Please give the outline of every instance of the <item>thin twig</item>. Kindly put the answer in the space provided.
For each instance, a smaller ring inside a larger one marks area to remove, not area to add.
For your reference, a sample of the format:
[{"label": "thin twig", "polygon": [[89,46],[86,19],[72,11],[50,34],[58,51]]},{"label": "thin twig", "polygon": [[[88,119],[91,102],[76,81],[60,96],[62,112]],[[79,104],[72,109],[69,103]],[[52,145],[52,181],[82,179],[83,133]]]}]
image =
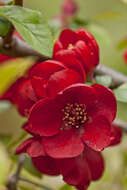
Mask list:
[{"label": "thin twig", "polygon": [[46,190],[52,190],[52,189],[44,185],[40,184],[37,183],[30,180],[26,179],[22,177],[21,177],[18,179],[22,182],[25,182],[33,185],[37,187],[42,188]]},{"label": "thin twig", "polygon": [[[13,37],[10,50],[3,47],[3,40],[1,37],[0,42],[0,53],[10,56],[15,57],[34,56],[38,57],[39,61],[44,61],[51,58],[44,56],[41,54],[37,52],[33,49],[25,42],[17,38],[15,38]],[[126,76],[123,74],[108,67],[101,64],[95,69],[94,75],[107,75],[111,76],[112,80],[111,88],[113,89],[119,86],[124,83],[127,83],[127,76]]]},{"label": "thin twig", "polygon": [[9,49],[4,48],[3,45],[3,40],[1,37],[0,42],[0,53],[6,55],[14,57],[20,57],[33,56],[37,57],[42,61],[46,60],[49,58],[45,56],[44,56],[37,52],[33,49],[25,42],[17,38],[13,37],[12,43],[11,44],[11,48]]},{"label": "thin twig", "polygon": [[15,174],[9,178],[8,182],[7,183],[7,189],[10,190],[17,190],[17,186],[18,182],[22,167],[23,167],[24,159],[25,161],[25,156],[23,155],[22,154],[19,158],[17,169]]},{"label": "thin twig", "polygon": [[94,74],[97,75],[107,75],[111,76],[112,80],[112,83],[110,87],[113,89],[118,87],[119,86],[124,83],[127,83],[127,76],[123,75],[123,74],[108,67],[104,65],[100,64],[96,69]]},{"label": "thin twig", "polygon": [[119,129],[120,127],[123,131],[127,133],[127,123],[119,119],[117,119],[112,123],[114,124],[118,126],[119,126]]}]

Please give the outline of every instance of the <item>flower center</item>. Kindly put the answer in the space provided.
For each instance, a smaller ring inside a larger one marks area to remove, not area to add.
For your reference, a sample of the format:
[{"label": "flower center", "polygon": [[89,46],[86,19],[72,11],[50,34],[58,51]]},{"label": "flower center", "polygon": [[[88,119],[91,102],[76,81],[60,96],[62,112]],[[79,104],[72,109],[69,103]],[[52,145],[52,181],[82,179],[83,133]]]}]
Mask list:
[{"label": "flower center", "polygon": [[75,47],[71,44],[68,45],[68,50],[71,50]]},{"label": "flower center", "polygon": [[73,103],[75,104],[67,104],[63,110],[62,111],[64,114],[63,118],[64,126],[67,127],[73,127],[78,128],[83,124],[85,123],[87,119],[86,106],[83,104]]}]

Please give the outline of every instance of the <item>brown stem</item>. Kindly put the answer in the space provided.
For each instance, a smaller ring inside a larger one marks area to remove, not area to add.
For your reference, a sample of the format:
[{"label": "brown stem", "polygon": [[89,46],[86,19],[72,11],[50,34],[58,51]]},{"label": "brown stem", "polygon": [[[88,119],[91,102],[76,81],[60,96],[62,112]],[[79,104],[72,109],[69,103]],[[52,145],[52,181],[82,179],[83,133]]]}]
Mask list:
[{"label": "brown stem", "polygon": [[22,177],[21,177],[18,179],[22,182],[25,182],[29,184],[31,184],[37,187],[42,188],[46,190],[52,190],[52,189],[46,186],[35,182],[24,178]]},{"label": "brown stem", "polygon": [[112,123],[120,127],[123,131],[127,133],[127,123],[123,121],[119,120],[121,119],[117,119]]},{"label": "brown stem", "polygon": [[127,76],[123,75],[123,74],[112,69],[104,65],[100,64],[96,69],[94,73],[96,75],[108,75],[112,77],[112,83],[110,87],[113,89],[118,87],[119,86],[124,83],[127,83]]},{"label": "brown stem", "polygon": [[[0,53],[14,57],[30,56],[34,56],[38,57],[40,61],[44,61],[50,58],[44,56],[37,52],[33,49],[25,42],[17,38],[14,38],[13,36],[10,49],[7,49],[3,47],[3,39],[0,39]],[[94,75],[108,75],[112,77],[112,83],[110,87],[112,88],[112,89],[117,87],[124,83],[127,83],[127,76],[126,76],[123,74],[108,67],[101,64],[95,69]]]},{"label": "brown stem", "polygon": [[25,42],[17,38],[13,37],[13,40],[12,40],[10,49],[7,49],[3,47],[3,40],[1,37],[0,42],[0,53],[3,54],[14,57],[21,57],[30,56],[34,56],[39,58],[41,58],[39,59],[43,61],[48,59],[49,58],[42,55],[34,50]]},{"label": "brown stem", "polygon": [[10,190],[17,190],[17,185],[21,171],[21,169],[22,169],[25,158],[24,154],[23,156],[22,154],[19,158],[17,169],[15,174],[9,178],[8,182],[7,183],[7,189]]}]

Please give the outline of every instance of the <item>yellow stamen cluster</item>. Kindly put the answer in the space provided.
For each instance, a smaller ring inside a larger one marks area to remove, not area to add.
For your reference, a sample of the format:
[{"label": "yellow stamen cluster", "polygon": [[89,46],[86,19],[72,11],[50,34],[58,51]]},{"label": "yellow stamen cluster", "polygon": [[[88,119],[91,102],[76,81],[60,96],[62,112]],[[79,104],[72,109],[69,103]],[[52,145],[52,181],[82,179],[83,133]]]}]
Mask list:
[{"label": "yellow stamen cluster", "polygon": [[72,48],[75,47],[71,44],[68,45],[68,50],[74,49]]},{"label": "yellow stamen cluster", "polygon": [[63,119],[65,127],[73,127],[78,128],[83,124],[84,124],[87,119],[86,106],[83,104],[73,103],[75,104],[67,104],[63,110],[61,111],[65,114],[64,115]]}]

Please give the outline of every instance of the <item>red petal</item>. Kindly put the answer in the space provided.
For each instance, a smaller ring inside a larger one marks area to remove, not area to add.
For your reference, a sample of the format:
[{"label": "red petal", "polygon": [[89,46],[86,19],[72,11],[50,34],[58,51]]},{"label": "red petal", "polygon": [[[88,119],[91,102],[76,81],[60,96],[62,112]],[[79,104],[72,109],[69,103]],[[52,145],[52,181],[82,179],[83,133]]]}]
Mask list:
[{"label": "red petal", "polygon": [[48,93],[47,91],[49,97],[53,97],[59,92],[63,90],[70,85],[73,85],[71,84],[82,82],[82,80],[79,74],[73,70],[69,69],[66,69],[55,73],[52,75],[51,76],[48,82],[47,89]]},{"label": "red petal", "polygon": [[37,100],[36,96],[32,87],[31,82],[30,80],[26,80],[20,84],[17,91],[18,91],[15,102],[16,102],[16,104],[18,108],[20,114],[24,116],[27,116],[29,111],[32,106]]},{"label": "red petal", "polygon": [[86,184],[86,185],[79,186],[81,185],[77,186],[76,185],[77,190],[87,190],[87,189],[89,185]]},{"label": "red petal", "polygon": [[61,125],[62,119],[61,121],[60,111],[61,111],[57,106],[56,102],[51,99],[47,99],[49,98],[42,100],[41,100],[36,103],[32,108],[30,112],[29,119],[29,124],[30,122],[29,129],[29,130],[33,132],[42,136],[51,136],[57,134]]},{"label": "red petal", "polygon": [[33,138],[28,138],[30,139],[25,140],[22,144],[17,147],[19,148],[17,148],[15,153],[17,154],[26,153],[28,147],[31,143],[32,141],[33,143]]},{"label": "red petal", "polygon": [[53,50],[53,58],[57,52],[63,49],[63,47],[60,41],[58,40],[57,40],[54,45]]},{"label": "red petal", "polygon": [[91,172],[92,180],[96,180],[98,179],[102,176],[104,169],[104,160],[100,152],[97,152],[87,147],[86,146],[84,152],[89,168]]},{"label": "red petal", "polygon": [[64,49],[68,48],[69,43],[70,44],[74,45],[75,44],[77,40],[77,36],[76,32],[73,31],[69,29],[66,29],[62,31],[60,35],[59,39],[62,44]]},{"label": "red petal", "polygon": [[12,59],[12,57],[1,54],[0,55],[0,64],[3,64],[3,62],[7,61]]},{"label": "red petal", "polygon": [[121,141],[123,133],[121,129],[117,126],[116,125],[112,125],[112,138],[110,146],[113,146],[119,144]]},{"label": "red petal", "polygon": [[75,186],[80,185],[89,184],[91,179],[91,176],[89,168],[84,155],[82,153],[81,155],[75,158],[66,159],[62,159],[57,161],[57,164],[59,168],[61,173],[63,176],[64,181],[70,185],[74,185]]},{"label": "red petal", "polygon": [[111,122],[115,119],[116,115],[117,107],[116,99],[112,91],[108,88],[101,85],[96,84],[91,86],[95,89],[97,97],[96,109],[95,111],[93,107],[93,115],[103,115]]},{"label": "red petal", "polygon": [[27,149],[27,154],[28,152],[29,156],[34,157],[45,156],[46,155],[43,147],[41,138],[34,138],[30,145],[29,145]]},{"label": "red petal", "polygon": [[65,68],[66,68],[61,62],[53,60],[47,60],[47,61],[39,63],[32,69],[30,75],[31,77],[36,76],[41,77],[45,79],[48,79],[50,76],[51,75],[55,72],[62,70]]},{"label": "red petal", "polygon": [[88,46],[90,42],[91,44],[92,42],[92,44],[97,54],[98,58],[99,61],[99,47],[94,37],[91,33],[84,29],[80,29],[76,31],[77,35],[78,35],[78,39],[81,40],[85,40],[83,41],[87,42]]},{"label": "red petal", "polygon": [[55,54],[54,59],[55,59],[64,63],[66,66],[67,67],[74,70],[80,74],[82,77],[84,83],[85,79],[85,71],[82,65],[78,59],[76,59],[77,55],[73,50],[63,50],[59,51],[59,52]]},{"label": "red petal", "polygon": [[110,137],[111,139],[111,126],[109,122],[106,118],[102,116],[99,116],[95,118],[90,122],[87,122],[84,126],[84,133],[82,137],[83,141],[91,148],[96,151],[100,151],[102,150],[110,144],[111,140]]},{"label": "red petal", "polygon": [[43,98],[47,97],[47,81],[42,78],[43,77],[33,76],[31,80],[31,83],[33,88],[35,92],[38,97]]},{"label": "red petal", "polygon": [[79,84],[74,84],[65,89],[61,94],[61,102],[63,102],[63,104],[71,103],[75,103],[84,104],[89,108],[89,106],[93,105],[94,103],[95,105],[96,100],[96,96],[95,92],[93,88],[84,84],[78,83]]},{"label": "red petal", "polygon": [[55,160],[49,157],[44,156],[46,157],[41,157],[33,158],[32,161],[34,165],[41,173],[49,175],[59,175],[60,173],[58,169],[57,170],[56,162]]},{"label": "red petal", "polygon": [[44,138],[42,139],[43,143],[46,153],[50,156],[54,158],[65,158],[74,157],[78,155],[83,151],[84,147],[84,146],[76,130],[72,130],[72,129],[70,130],[65,130],[61,131],[58,135],[52,137]]},{"label": "red petal", "polygon": [[96,56],[94,52],[94,51],[91,50],[87,44],[83,41],[78,41],[75,46],[74,50],[76,51],[78,57],[77,57],[81,62],[82,63],[84,68],[85,68],[85,70],[87,73],[92,72],[94,67],[96,66],[96,61],[97,63],[96,58]]}]

